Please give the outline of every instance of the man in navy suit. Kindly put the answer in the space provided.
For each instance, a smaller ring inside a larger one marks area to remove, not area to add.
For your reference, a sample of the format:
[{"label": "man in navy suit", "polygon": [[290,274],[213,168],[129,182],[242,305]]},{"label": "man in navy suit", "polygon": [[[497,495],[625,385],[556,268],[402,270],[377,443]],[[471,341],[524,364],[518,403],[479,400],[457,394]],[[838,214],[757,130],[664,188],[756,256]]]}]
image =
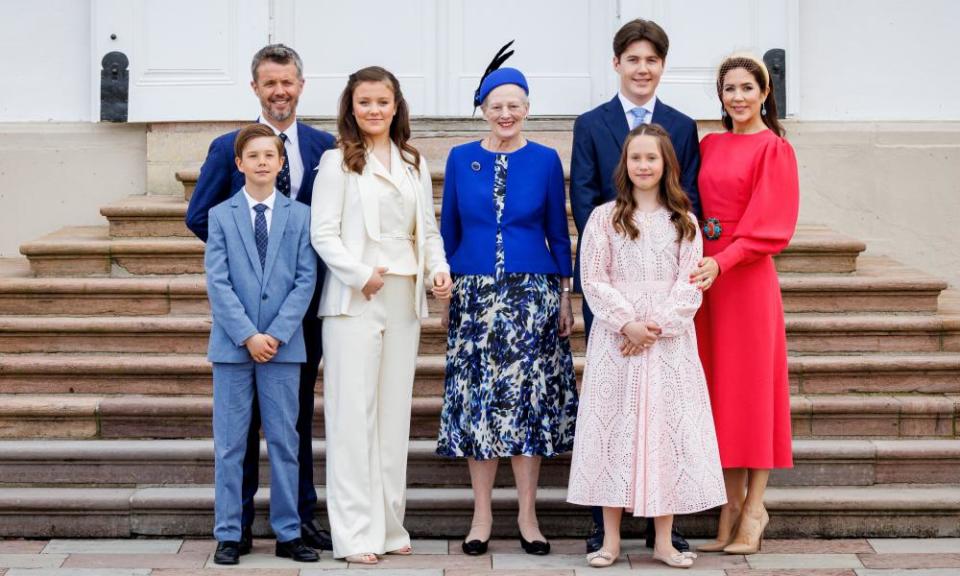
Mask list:
[{"label": "man in navy suit", "polygon": [[[701,213],[697,184],[697,179],[700,162],[699,141],[696,123],[693,119],[670,107],[656,97],[656,91],[662,75],[669,46],[668,34],[653,21],[634,19],[620,28],[613,40],[614,55],[613,65],[620,77],[620,90],[613,99],[579,116],[574,125],[571,165],[570,200],[577,230],[581,238],[592,209],[615,198],[613,175],[621,154],[622,144],[629,130],[641,123],[658,123],[668,132],[677,154],[681,170],[681,185],[691,201],[694,213],[699,217]],[[587,541],[588,553],[598,550],[604,541],[602,508],[593,508],[595,527]],[[583,312],[586,334],[590,332],[593,316],[584,299]],[[581,293],[579,247],[578,243],[574,289]],[[674,546],[682,552],[690,547],[681,536],[674,531]],[[653,520],[647,524],[647,547],[653,546]]]},{"label": "man in navy suit", "polygon": [[[314,179],[321,154],[335,146],[334,136],[296,121],[296,109],[304,84],[302,60],[294,50],[281,44],[265,46],[254,56],[251,67],[252,78],[251,86],[261,105],[260,122],[270,127],[284,143],[286,159],[277,180],[277,189],[283,195],[307,205],[311,203]],[[299,463],[298,506],[303,542],[310,546],[324,550],[332,549],[329,533],[321,527],[314,517],[317,498],[313,477],[312,428],[314,408],[314,390],[321,354],[321,322],[316,316],[325,267],[318,262],[316,289],[303,321],[303,329],[307,361],[301,366],[297,428],[300,438],[298,458]],[[244,178],[234,161],[234,145],[239,130],[219,136],[211,144],[188,208],[186,224],[202,241],[207,242],[209,210],[232,196],[244,186]],[[255,402],[243,468],[242,498],[243,502],[241,553],[249,552],[252,541],[252,525],[254,518],[253,498],[258,488],[260,414]]]}]

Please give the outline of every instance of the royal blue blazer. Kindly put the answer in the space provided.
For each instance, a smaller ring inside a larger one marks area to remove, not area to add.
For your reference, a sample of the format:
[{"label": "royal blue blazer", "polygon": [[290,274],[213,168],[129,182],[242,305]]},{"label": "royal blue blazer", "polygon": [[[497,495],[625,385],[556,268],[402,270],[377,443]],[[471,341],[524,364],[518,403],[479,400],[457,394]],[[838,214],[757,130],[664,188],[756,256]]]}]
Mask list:
[{"label": "royal blue blazer", "polygon": [[[620,157],[623,141],[630,130],[618,95],[611,100],[579,116],[574,125],[570,180],[570,201],[577,230],[581,236],[591,213],[595,207],[614,199],[616,195],[613,182],[614,172]],[[677,155],[681,171],[680,183],[691,202],[693,213],[702,217],[697,182],[700,163],[699,141],[696,121],[657,99],[651,121],[663,127],[668,133]],[[575,287],[579,292],[579,249],[575,279]]]},{"label": "royal blue blazer", "polygon": [[[572,276],[571,245],[567,221],[563,170],[558,153],[554,149],[530,141],[522,148],[507,154],[508,160],[505,204],[501,224],[503,239],[505,272],[512,273],[558,274],[563,277]],[[493,275],[495,271],[497,220],[493,193],[495,153],[485,150],[478,141],[454,147],[447,158],[441,218],[441,232],[447,257],[452,273]]]},{"label": "royal blue blazer", "polygon": [[[216,137],[211,144],[207,156],[201,168],[199,177],[193,194],[190,200],[186,217],[186,226],[200,239],[206,243],[208,234],[208,213],[210,209],[231,197],[244,186],[244,176],[235,166],[234,144],[239,130]],[[311,202],[316,169],[323,152],[335,146],[335,140],[332,135],[298,122],[298,142],[304,169],[303,177],[296,200],[309,206]]]}]

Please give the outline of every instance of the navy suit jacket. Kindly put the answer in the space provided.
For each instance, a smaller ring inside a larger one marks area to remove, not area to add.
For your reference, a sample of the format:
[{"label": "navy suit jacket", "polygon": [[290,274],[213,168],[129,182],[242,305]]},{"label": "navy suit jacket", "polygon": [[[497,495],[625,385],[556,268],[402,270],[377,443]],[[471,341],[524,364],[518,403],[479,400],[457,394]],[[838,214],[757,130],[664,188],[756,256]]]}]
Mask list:
[{"label": "navy suit jacket", "polygon": [[[235,166],[234,144],[239,130],[219,136],[211,143],[207,157],[202,166],[196,187],[190,201],[186,217],[186,226],[200,239],[206,243],[208,234],[208,213],[210,209],[231,197],[244,186],[244,176]],[[316,171],[320,158],[325,151],[335,146],[335,138],[328,133],[313,128],[301,122],[297,122],[299,147],[304,169],[303,177],[296,200],[309,206],[311,202]]]},{"label": "navy suit jacket", "polygon": [[[581,237],[589,217],[594,208],[615,198],[613,179],[615,168],[619,160],[623,142],[629,130],[623,107],[617,95],[612,100],[579,116],[574,125],[570,180],[570,199],[573,215],[578,232]],[[677,155],[681,170],[681,185],[691,201],[693,212],[700,218],[701,212],[697,183],[700,162],[699,141],[696,122],[658,99],[654,108],[652,122],[660,125],[668,132]],[[579,242],[575,278],[575,290],[580,290]]]}]

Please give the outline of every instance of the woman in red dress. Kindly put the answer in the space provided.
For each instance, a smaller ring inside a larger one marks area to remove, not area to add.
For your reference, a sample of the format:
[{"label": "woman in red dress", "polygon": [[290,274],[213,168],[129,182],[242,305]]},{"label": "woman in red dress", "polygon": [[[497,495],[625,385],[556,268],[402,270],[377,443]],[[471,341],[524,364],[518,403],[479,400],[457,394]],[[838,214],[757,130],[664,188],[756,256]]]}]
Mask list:
[{"label": "woman in red dress", "polygon": [[701,142],[702,163],[699,184],[704,217],[704,260],[690,279],[705,291],[703,304],[695,319],[699,350],[707,379],[729,503],[722,507],[716,541],[699,548],[703,550],[743,554],[758,552],[768,517],[762,501],[771,468],[792,468],[790,408],[784,316],[778,278],[772,257],[786,247],[795,231],[799,200],[798,172],[795,154],[780,125],[766,67],[753,55],[736,54],[727,58],[720,67],[717,84],[726,132],[707,135]]}]

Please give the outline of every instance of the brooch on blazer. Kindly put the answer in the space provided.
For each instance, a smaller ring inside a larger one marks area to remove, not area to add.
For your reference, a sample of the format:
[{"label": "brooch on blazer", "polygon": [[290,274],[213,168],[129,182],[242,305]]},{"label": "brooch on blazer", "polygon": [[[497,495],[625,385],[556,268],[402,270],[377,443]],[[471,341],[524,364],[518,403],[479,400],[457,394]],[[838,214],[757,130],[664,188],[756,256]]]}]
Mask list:
[{"label": "brooch on blazer", "polygon": [[471,167],[473,171],[478,172],[480,171],[481,167],[480,163],[478,161],[474,161],[471,163]]}]

